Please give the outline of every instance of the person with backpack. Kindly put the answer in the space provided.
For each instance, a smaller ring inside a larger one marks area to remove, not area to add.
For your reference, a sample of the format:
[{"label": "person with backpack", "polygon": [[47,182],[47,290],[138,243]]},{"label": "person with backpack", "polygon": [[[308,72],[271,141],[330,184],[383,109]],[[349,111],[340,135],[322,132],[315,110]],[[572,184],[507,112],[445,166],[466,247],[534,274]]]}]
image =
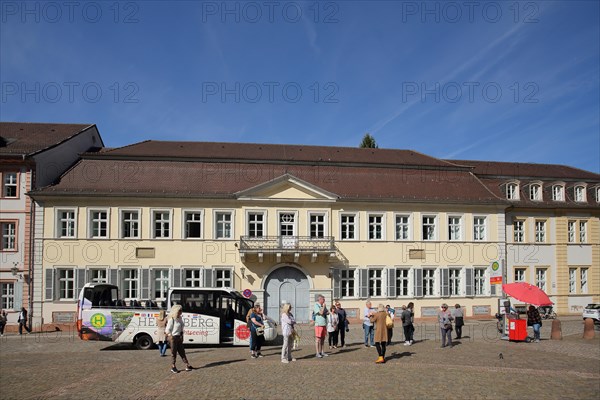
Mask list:
[{"label": "person with backpack", "polygon": [[323,350],[325,338],[327,334],[327,318],[328,312],[327,308],[325,304],[325,299],[323,295],[318,295],[317,302],[313,309],[315,335],[316,357],[321,358],[328,356]]},{"label": "person with backpack", "polygon": [[413,313],[414,303],[410,302],[407,307],[403,307],[403,310],[401,314],[401,318],[405,339],[404,345],[408,346],[412,345],[414,341],[413,338],[414,329],[413,320]]},{"label": "person with backpack", "polygon": [[[249,309],[247,313],[246,318],[247,327],[250,332],[251,333],[251,323],[252,325],[251,319],[251,315],[256,312],[257,312],[257,308],[260,307],[260,303],[255,303],[253,307]],[[253,338],[252,334],[250,334],[249,345],[251,355],[252,353],[253,355]]]},{"label": "person with backpack", "polygon": [[261,349],[264,342],[265,316],[263,315],[261,305],[255,307],[254,312],[250,315],[251,327],[252,348],[251,357],[254,358],[264,357],[261,353]]}]

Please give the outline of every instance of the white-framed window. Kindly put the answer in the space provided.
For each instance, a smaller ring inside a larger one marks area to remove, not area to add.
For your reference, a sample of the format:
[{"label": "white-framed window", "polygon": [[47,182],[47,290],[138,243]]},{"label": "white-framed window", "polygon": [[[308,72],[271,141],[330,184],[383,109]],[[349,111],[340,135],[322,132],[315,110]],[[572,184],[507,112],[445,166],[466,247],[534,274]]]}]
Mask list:
[{"label": "white-framed window", "polygon": [[580,293],[585,294],[589,293],[588,292],[588,268],[581,268],[580,271]]},{"label": "white-framed window", "polygon": [[477,296],[481,296],[485,295],[485,268],[475,268],[474,271],[474,287],[475,295]]},{"label": "white-framed window", "polygon": [[457,268],[450,268],[448,272],[449,272],[449,291],[451,296],[459,296],[461,293],[461,281],[460,277],[461,269]]},{"label": "white-framed window", "polygon": [[168,291],[170,283],[169,269],[164,269],[153,269],[153,281],[154,299],[156,300],[163,301],[167,299]]},{"label": "white-framed window", "polygon": [[139,269],[122,269],[122,292],[124,300],[133,300],[139,298]]},{"label": "white-framed window", "polygon": [[577,268],[569,268],[569,293],[571,294],[575,294],[576,292],[576,286],[577,282],[576,280]]},{"label": "white-framed window", "polygon": [[369,275],[368,273],[369,280],[368,285],[369,293],[369,297],[381,297],[383,294],[383,283],[382,274],[383,270],[379,268],[369,268]]},{"label": "white-framed window", "polygon": [[357,218],[356,214],[340,214],[340,236],[341,240],[354,240],[358,239],[356,233],[358,232],[357,227]]},{"label": "white-framed window", "polygon": [[514,282],[525,282],[526,280],[526,268],[515,268],[514,271]]},{"label": "white-framed window", "polygon": [[108,283],[108,279],[107,270],[104,268],[101,269],[95,268],[88,270],[88,274],[89,278],[88,281],[92,283]]},{"label": "white-framed window", "polygon": [[3,177],[2,184],[2,197],[7,198],[18,198],[18,172],[2,172]]},{"label": "white-framed window", "polygon": [[396,280],[395,284],[396,288],[396,295],[399,297],[405,297],[409,295],[409,284],[410,268],[396,268]]},{"label": "white-framed window", "polygon": [[586,193],[585,186],[581,185],[579,185],[574,187],[574,197],[576,202],[585,202],[586,200]]},{"label": "white-framed window", "polygon": [[215,287],[232,287],[232,273],[231,269],[219,268],[214,269],[215,275]]},{"label": "white-framed window", "polygon": [[89,209],[88,212],[88,222],[89,238],[98,239],[105,238],[109,238],[109,214],[108,210],[103,210]]},{"label": "white-framed window", "polygon": [[524,242],[525,234],[525,221],[523,220],[514,220],[513,223],[513,238],[514,242],[519,243],[520,243]]},{"label": "white-framed window", "polygon": [[368,240],[384,240],[385,223],[383,214],[368,214]]},{"label": "white-framed window", "polygon": [[506,198],[509,200],[519,200],[519,185],[516,183],[508,183],[506,187]]},{"label": "white-framed window", "polygon": [[579,221],[579,242],[582,243],[586,243],[587,241],[587,225],[586,221]]},{"label": "white-framed window", "polygon": [[474,241],[485,241],[486,239],[486,235],[487,231],[486,226],[486,217],[480,216],[475,216],[473,220],[473,229],[474,227],[473,236]]},{"label": "white-framed window", "polygon": [[233,211],[215,211],[215,239],[233,239]]},{"label": "white-framed window", "polygon": [[326,213],[314,213],[310,212],[309,215],[309,234],[310,238],[324,238],[326,233]]},{"label": "white-framed window", "polygon": [[184,284],[185,287],[201,287],[203,286],[202,275],[202,270],[200,269],[185,269]]},{"label": "white-framed window", "polygon": [[410,240],[410,219],[409,215],[395,215],[395,240]]},{"label": "white-framed window", "polygon": [[75,209],[58,209],[56,213],[57,227],[56,237],[60,238],[76,238],[76,223],[77,213]]},{"label": "white-framed window", "polygon": [[296,212],[279,212],[279,232],[280,236],[296,236]]},{"label": "white-framed window", "polygon": [[530,194],[530,200],[535,201],[541,201],[542,199],[542,188],[540,184],[532,184],[531,183],[529,192]]},{"label": "white-framed window", "polygon": [[152,238],[157,239],[166,239],[171,238],[171,210],[152,210]]},{"label": "white-framed window", "polygon": [[448,219],[448,239],[451,241],[459,241],[462,239],[461,224],[461,217],[459,216],[449,216]]},{"label": "white-framed window", "polygon": [[58,277],[58,284],[59,294],[58,298],[61,300],[68,300],[75,299],[75,269],[57,269]]},{"label": "white-framed window", "polygon": [[422,217],[422,240],[427,241],[431,241],[436,239],[436,216],[426,215]]},{"label": "white-framed window", "polygon": [[184,227],[183,238],[186,239],[202,239],[203,235],[203,210],[183,210]]},{"label": "white-framed window", "polygon": [[13,309],[15,308],[15,283],[0,283],[1,289],[0,307],[2,310]]},{"label": "white-framed window", "polygon": [[576,221],[570,220],[568,222],[568,242],[571,243],[575,243],[576,231]]},{"label": "white-framed window", "polygon": [[355,269],[341,269],[341,297],[345,298],[348,297],[355,297],[356,290],[355,289]]},{"label": "white-framed window", "polygon": [[547,268],[537,268],[536,271],[536,286],[537,286],[542,290],[546,291],[547,285]]},{"label": "white-framed window", "polygon": [[265,224],[265,220],[266,220],[264,211],[249,211],[247,214],[247,235],[251,238],[261,238],[266,236]]},{"label": "white-framed window", "polygon": [[562,185],[557,185],[559,184],[552,186],[552,197],[553,201],[563,201],[565,200],[564,195],[564,186]]},{"label": "white-framed window", "polygon": [[600,186],[595,188],[596,196],[596,202],[599,203],[600,203]]},{"label": "white-framed window", "polygon": [[431,268],[423,268],[422,273],[423,295],[426,296],[434,296],[435,280],[435,269]]},{"label": "white-framed window", "polygon": [[17,251],[17,221],[0,221],[0,225],[1,243],[0,251]]},{"label": "white-framed window", "polygon": [[546,221],[540,220],[536,220],[535,223],[535,241],[538,243],[544,243],[546,240]]},{"label": "white-framed window", "polygon": [[140,239],[140,210],[120,210],[120,237],[123,239]]}]

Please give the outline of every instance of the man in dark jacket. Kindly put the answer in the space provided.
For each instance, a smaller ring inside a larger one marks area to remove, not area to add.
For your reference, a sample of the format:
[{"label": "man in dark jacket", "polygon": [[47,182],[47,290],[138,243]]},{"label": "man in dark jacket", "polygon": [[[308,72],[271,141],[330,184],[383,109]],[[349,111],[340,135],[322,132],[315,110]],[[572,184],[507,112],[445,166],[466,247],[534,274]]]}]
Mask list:
[{"label": "man in dark jacket", "polygon": [[31,331],[31,330],[27,325],[27,311],[23,306],[20,312],[19,311],[18,320],[19,328],[18,328],[20,336],[21,334],[22,336],[22,331],[23,327],[24,327],[28,335]]},{"label": "man in dark jacket", "polygon": [[[345,333],[349,331],[348,326],[348,322],[346,312],[341,306],[340,302],[336,300],[335,304],[336,310],[338,317],[338,327],[337,325],[338,332],[338,336],[341,341],[341,347],[345,347]],[[336,341],[335,346],[339,345]]]}]

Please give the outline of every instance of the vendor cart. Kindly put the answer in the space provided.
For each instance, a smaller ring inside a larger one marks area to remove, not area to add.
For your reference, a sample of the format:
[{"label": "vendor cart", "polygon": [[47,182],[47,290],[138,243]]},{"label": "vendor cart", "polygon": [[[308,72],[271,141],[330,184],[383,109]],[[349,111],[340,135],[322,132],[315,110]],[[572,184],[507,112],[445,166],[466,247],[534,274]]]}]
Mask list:
[{"label": "vendor cart", "polygon": [[527,319],[508,319],[508,335],[509,341],[522,341],[529,342],[532,340],[528,337],[527,328]]}]

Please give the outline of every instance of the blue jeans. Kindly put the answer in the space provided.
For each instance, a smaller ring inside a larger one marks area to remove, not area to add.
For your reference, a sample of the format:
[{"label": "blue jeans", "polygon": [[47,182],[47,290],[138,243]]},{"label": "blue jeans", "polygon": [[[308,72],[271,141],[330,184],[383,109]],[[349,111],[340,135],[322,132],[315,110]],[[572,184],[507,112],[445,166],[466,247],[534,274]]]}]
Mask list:
[{"label": "blue jeans", "polygon": [[540,334],[541,324],[535,323],[533,324],[534,338],[536,340],[540,340]]},{"label": "blue jeans", "polygon": [[371,347],[375,345],[374,340],[374,327],[373,325],[369,326],[363,323],[364,335],[364,344],[367,345],[370,343]]},{"label": "blue jeans", "polygon": [[165,341],[161,342],[158,342],[157,344],[159,351],[160,355],[163,356],[166,354],[167,346],[167,342]]},{"label": "blue jeans", "polygon": [[452,334],[451,336],[452,330],[450,329],[440,328],[441,334],[442,343],[442,347],[451,346],[449,347],[453,346],[452,339]]}]

